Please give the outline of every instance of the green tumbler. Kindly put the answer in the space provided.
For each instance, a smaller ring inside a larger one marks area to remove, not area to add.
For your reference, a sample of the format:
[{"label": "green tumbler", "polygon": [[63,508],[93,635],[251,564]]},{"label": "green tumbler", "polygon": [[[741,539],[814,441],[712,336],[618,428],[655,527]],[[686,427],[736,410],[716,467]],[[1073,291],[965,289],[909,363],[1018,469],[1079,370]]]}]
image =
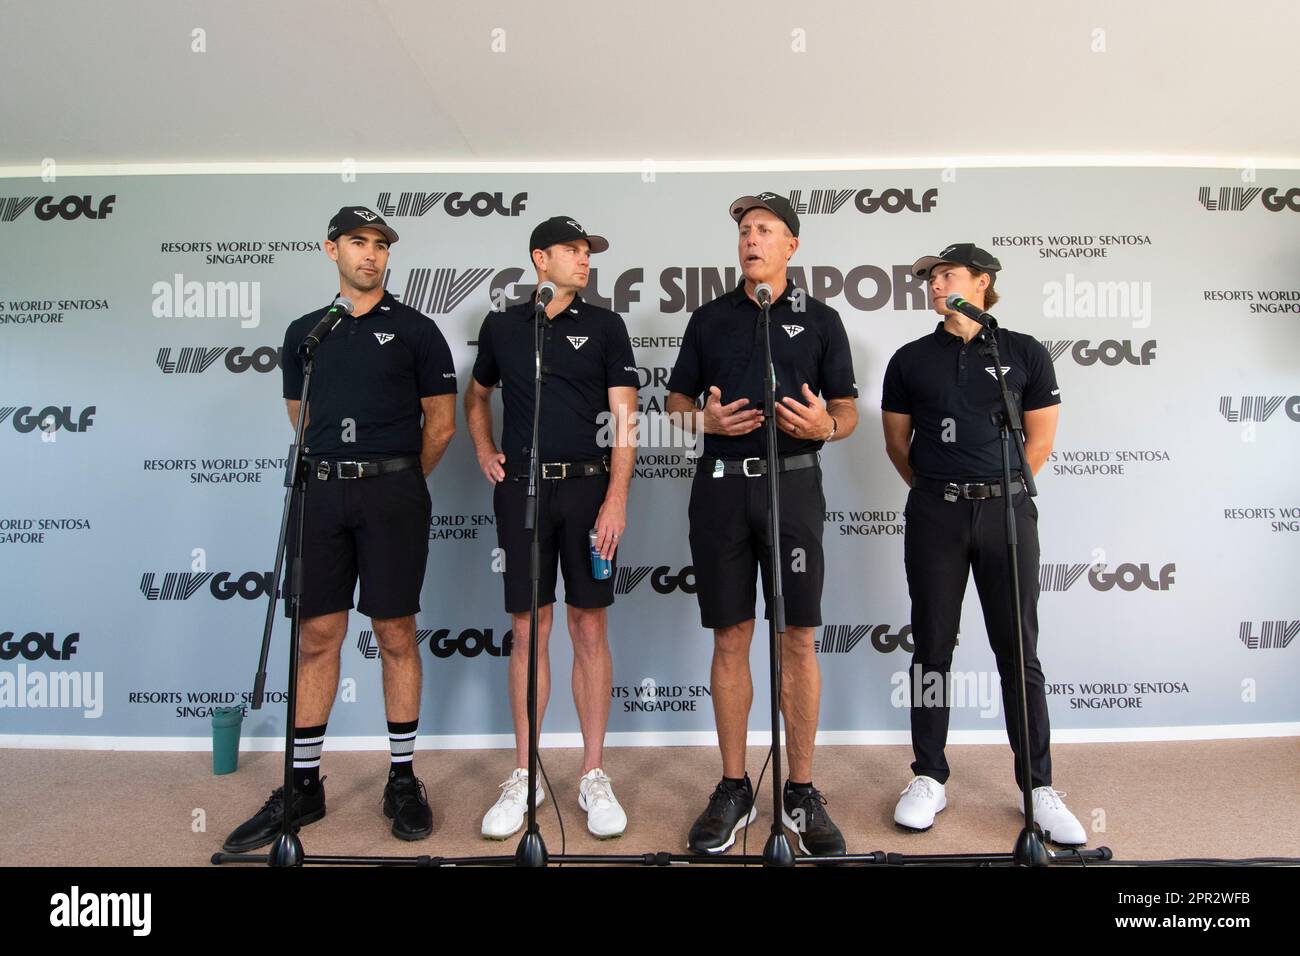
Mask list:
[{"label": "green tumbler", "polygon": [[232,773],[237,769],[238,762],[240,731],[243,718],[243,707],[215,707],[212,714],[212,751],[213,773],[217,775]]}]

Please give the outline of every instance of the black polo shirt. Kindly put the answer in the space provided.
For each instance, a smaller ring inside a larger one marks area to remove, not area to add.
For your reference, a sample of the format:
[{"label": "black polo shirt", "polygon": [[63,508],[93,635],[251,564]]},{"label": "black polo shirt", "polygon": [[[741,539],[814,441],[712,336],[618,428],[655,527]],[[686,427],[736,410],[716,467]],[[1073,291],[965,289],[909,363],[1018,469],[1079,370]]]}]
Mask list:
[{"label": "black polo shirt", "polygon": [[[765,351],[762,339],[761,309],[745,293],[743,279],[736,289],[701,306],[690,317],[668,385],[668,390],[697,398],[713,386],[720,388],[722,405],[748,397],[747,409],[762,408],[765,396]],[[771,305],[771,338],[777,401],[789,395],[804,404],[803,383],[826,400],[858,396],[849,341],[837,311],[797,289],[789,278],[785,290]],[[765,428],[740,436],[705,434],[703,452],[704,456],[731,459],[766,456]],[[778,452],[781,457],[820,449],[825,442],[794,438],[778,428]]]},{"label": "black polo shirt", "polygon": [[[422,443],[422,397],[456,393],[455,370],[450,349],[435,322],[386,292],[373,310],[361,316],[344,317],[317,349],[308,403],[310,414],[304,442],[311,457],[327,460],[371,460],[420,454]],[[286,399],[301,400],[304,370],[297,348],[328,310],[328,306],[296,319],[287,329],[282,354],[283,391]],[[345,419],[354,423],[345,433]]]},{"label": "black polo shirt", "polygon": [[[969,344],[939,323],[934,332],[901,347],[891,358],[884,377],[881,409],[912,416],[913,431],[908,460],[916,476],[947,481],[998,481],[1002,474],[1000,431],[990,414],[1002,406],[994,367],[975,338]],[[1050,354],[1033,336],[999,329],[996,337],[1009,391],[1024,411],[1056,405],[1061,401]],[[1013,449],[1013,471],[1017,471]]]},{"label": "black polo shirt", "polygon": [[[577,295],[569,306],[546,323],[543,341],[542,411],[539,429],[540,457],[543,462],[581,462],[598,460],[610,452],[597,441],[610,413],[608,388],[639,387],[639,378],[625,322],[617,313],[586,303]],[[478,354],[471,374],[486,389],[502,384],[504,415],[501,449],[510,467],[527,467],[532,434],[535,363],[534,305],[532,300],[487,314],[478,335]]]}]

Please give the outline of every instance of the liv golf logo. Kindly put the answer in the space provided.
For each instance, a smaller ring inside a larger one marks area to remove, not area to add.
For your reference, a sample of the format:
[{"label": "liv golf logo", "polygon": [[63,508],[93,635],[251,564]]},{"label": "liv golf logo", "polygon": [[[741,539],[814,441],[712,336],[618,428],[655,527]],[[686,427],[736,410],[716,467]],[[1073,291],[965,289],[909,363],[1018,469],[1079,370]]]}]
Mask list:
[{"label": "liv golf logo", "polygon": [[834,214],[851,200],[858,213],[871,214],[879,211],[894,214],[904,211],[920,213],[929,213],[936,207],[939,192],[938,188],[927,188],[917,199],[912,189],[887,188],[876,194],[872,188],[854,189],[810,189],[805,200],[803,190],[790,190],[788,200],[798,215]]},{"label": "liv golf logo", "polygon": [[493,274],[493,269],[480,267],[459,270],[452,268],[412,268],[408,274],[405,290],[401,296],[401,301],[413,308],[426,314],[448,314],[463,302]]},{"label": "liv golf logo", "polygon": [[281,362],[281,350],[275,347],[265,346],[246,351],[244,347],[184,347],[174,350],[169,347],[159,349],[154,363],[165,374],[200,374],[205,372],[224,356],[224,365],[227,370],[234,373],[242,373],[251,370],[264,373],[277,369]]},{"label": "liv golf logo", "polygon": [[1198,199],[1201,205],[1209,211],[1238,212],[1249,208],[1257,197],[1261,197],[1261,205],[1270,212],[1277,212],[1285,210],[1300,212],[1300,186],[1283,191],[1276,188],[1248,187],[1219,187],[1216,192],[1213,187],[1203,186],[1198,189]]},{"label": "liv golf logo", "polygon": [[1257,629],[1254,622],[1240,622],[1238,638],[1246,648],[1251,650],[1272,649],[1286,649],[1300,631],[1300,620],[1272,620],[1260,622]]},{"label": "liv golf logo", "polygon": [[683,567],[675,576],[669,566],[641,566],[619,568],[616,575],[615,590],[616,594],[623,595],[631,593],[649,575],[653,590],[662,595],[670,594],[679,589],[688,594],[696,593],[695,571],[693,566]]},{"label": "liv golf logo", "polygon": [[441,202],[444,213],[454,218],[459,218],[469,214],[482,218],[493,215],[517,217],[525,210],[528,198],[528,192],[517,193],[508,201],[503,193],[476,192],[468,196],[462,192],[403,192],[398,194],[397,203],[392,202],[392,192],[381,192],[378,197],[375,208],[385,217],[423,216]]},{"label": "liv golf logo", "polygon": [[871,646],[880,653],[888,653],[900,649],[912,654],[915,650],[911,624],[904,625],[896,630],[889,624],[871,625],[848,625],[828,624],[823,627],[821,637],[815,640],[814,645],[817,652],[825,654],[850,653],[869,634]]},{"label": "liv golf logo", "polygon": [[1039,581],[1041,591],[1068,591],[1087,572],[1089,582],[1095,590],[1106,592],[1118,587],[1121,591],[1132,592],[1143,588],[1155,591],[1169,591],[1175,582],[1176,567],[1174,563],[1165,564],[1155,573],[1147,562],[1141,564],[1123,563],[1110,572],[1106,563],[1083,564],[1040,564]]},{"label": "liv golf logo", "polygon": [[165,572],[160,577],[152,572],[143,573],[139,587],[140,591],[148,601],[187,601],[208,583],[211,595],[218,600],[227,601],[237,596],[249,600],[256,600],[270,594],[274,588],[273,572],[249,572],[239,575],[229,572],[198,571],[194,572]]},{"label": "liv golf logo", "polygon": [[112,212],[117,196],[113,194],[96,201],[89,195],[79,196],[69,195],[56,202],[53,196],[0,197],[0,221],[11,222],[23,215],[32,206],[36,219],[47,222],[59,218],[68,221],[84,218],[94,220],[106,219]]},{"label": "liv golf logo", "polygon": [[75,412],[72,406],[47,406],[36,411],[36,406],[0,406],[0,425],[13,416],[12,424],[15,431],[24,434],[40,429],[43,434],[43,439],[53,439],[54,433],[61,429],[71,432],[85,432],[93,425],[97,407],[92,405]]},{"label": "liv golf logo", "polygon": [[1132,340],[1100,340],[1094,348],[1091,340],[1046,340],[1042,342],[1055,362],[1068,352],[1076,363],[1082,366],[1092,366],[1100,363],[1112,367],[1122,364],[1147,366],[1156,358],[1157,340],[1149,340],[1135,347]]},{"label": "liv golf logo", "polygon": [[1300,422],[1300,396],[1272,396],[1221,396],[1219,402],[1219,413],[1229,422],[1264,422],[1272,418],[1276,411],[1285,405],[1285,415],[1293,421]]}]

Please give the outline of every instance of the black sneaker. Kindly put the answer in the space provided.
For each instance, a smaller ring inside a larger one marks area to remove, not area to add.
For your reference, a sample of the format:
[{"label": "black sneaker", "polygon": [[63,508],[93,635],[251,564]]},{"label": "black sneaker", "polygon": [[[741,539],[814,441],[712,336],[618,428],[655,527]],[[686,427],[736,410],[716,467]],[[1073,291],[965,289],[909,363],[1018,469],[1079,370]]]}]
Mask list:
[{"label": "black sneaker", "polygon": [[688,851],[704,854],[715,854],[724,852],[734,843],[737,833],[755,819],[754,796],[750,781],[746,773],[742,786],[731,788],[720,781],[710,798],[708,806],[692,826],[688,839]]},{"label": "black sneaker", "polygon": [[[283,814],[283,787],[276,789],[258,813],[235,829],[226,839],[223,845],[224,851],[232,853],[242,853],[268,845],[282,832]],[[323,778],[310,795],[295,789],[292,802],[292,826],[294,830],[323,818],[326,812]]]},{"label": "black sneaker", "polygon": [[401,840],[412,841],[428,838],[432,831],[432,814],[428,804],[423,783],[418,777],[390,777],[384,792],[383,809],[385,816],[393,820],[392,834]]},{"label": "black sneaker", "polygon": [[847,852],[843,836],[824,809],[826,798],[815,788],[797,792],[787,780],[783,793],[783,823],[797,834],[799,850],[808,855],[843,855]]}]

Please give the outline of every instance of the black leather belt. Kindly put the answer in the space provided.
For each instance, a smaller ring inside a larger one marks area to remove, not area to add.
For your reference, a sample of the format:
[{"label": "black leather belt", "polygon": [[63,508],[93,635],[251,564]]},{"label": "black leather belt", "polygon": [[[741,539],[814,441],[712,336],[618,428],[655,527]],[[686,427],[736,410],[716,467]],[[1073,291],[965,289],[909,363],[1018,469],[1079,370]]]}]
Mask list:
[{"label": "black leather belt", "polygon": [[[545,480],[562,480],[568,478],[585,477],[606,474],[610,471],[607,459],[600,460],[581,462],[547,462],[541,463],[541,477]],[[507,477],[513,480],[524,479],[528,477],[528,469],[520,471],[510,471]]]},{"label": "black leather belt", "polygon": [[311,474],[319,480],[370,478],[414,468],[420,466],[420,458],[416,456],[407,456],[376,461],[315,461],[308,459]]},{"label": "black leather belt", "polygon": [[[743,459],[701,458],[696,471],[697,475],[702,472],[713,477],[740,475],[747,477],[759,477],[767,474],[767,458],[752,457]],[[815,451],[779,459],[779,472],[785,472],[813,467],[819,464],[819,454]]]},{"label": "black leather belt", "polygon": [[[945,482],[941,480],[913,477],[913,487],[924,490],[941,492],[946,500],[952,502],[960,499],[980,499],[997,498],[1002,496],[1002,482]],[[1018,494],[1023,488],[1023,482],[1018,478],[1011,481],[1011,494]]]}]

